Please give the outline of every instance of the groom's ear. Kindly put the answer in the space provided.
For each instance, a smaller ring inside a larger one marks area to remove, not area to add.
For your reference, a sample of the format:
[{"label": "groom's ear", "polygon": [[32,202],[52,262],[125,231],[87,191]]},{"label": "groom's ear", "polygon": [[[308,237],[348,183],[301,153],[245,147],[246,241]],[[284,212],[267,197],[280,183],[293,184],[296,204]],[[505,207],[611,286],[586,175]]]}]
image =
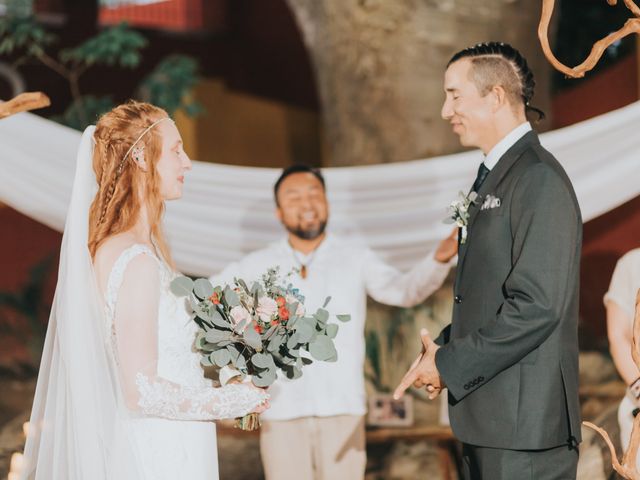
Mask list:
[{"label": "groom's ear", "polygon": [[278,205],[275,210],[275,214],[277,219],[282,223],[283,223],[283,213],[280,207]]}]

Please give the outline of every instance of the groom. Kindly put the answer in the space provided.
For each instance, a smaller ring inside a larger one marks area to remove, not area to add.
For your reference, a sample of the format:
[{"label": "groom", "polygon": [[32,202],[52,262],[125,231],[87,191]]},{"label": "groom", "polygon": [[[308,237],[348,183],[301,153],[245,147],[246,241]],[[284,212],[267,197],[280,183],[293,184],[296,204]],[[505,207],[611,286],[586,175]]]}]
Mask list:
[{"label": "groom", "polygon": [[557,160],[541,146],[525,117],[528,109],[543,113],[528,106],[534,91],[533,76],[524,58],[511,46],[501,43],[480,44],[455,54],[446,70],[444,84],[446,96],[441,115],[450,122],[462,145],[480,148],[485,155],[472,189],[478,195],[468,218],[466,241],[460,246],[452,322],[433,343],[423,330],[423,355],[416,361],[396,391],[398,398],[410,385],[425,386],[433,399],[443,387],[448,388],[450,420],[454,433],[463,443],[463,467],[466,479],[517,480],[575,479],[580,435],[578,392],[578,344],[577,337],[579,270],[582,234],[581,215],[571,183]]}]

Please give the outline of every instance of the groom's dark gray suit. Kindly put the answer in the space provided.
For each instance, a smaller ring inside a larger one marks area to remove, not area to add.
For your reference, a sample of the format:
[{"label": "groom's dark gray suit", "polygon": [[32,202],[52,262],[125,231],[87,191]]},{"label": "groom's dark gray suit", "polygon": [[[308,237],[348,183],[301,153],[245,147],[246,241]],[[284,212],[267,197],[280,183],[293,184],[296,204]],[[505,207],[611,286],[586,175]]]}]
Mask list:
[{"label": "groom's dark gray suit", "polygon": [[[453,321],[435,341],[441,346],[436,355],[436,366],[449,392],[449,407],[451,426],[456,436],[467,445],[512,451],[546,450],[561,446],[575,445],[581,440],[578,395],[578,301],[582,227],[580,211],[572,186],[564,170],[551,154],[543,148],[534,132],[528,132],[503,155],[479,189],[477,203],[471,208],[466,242],[460,246],[454,293]],[[519,476],[519,467],[513,466],[517,478],[530,478],[526,472]],[[509,478],[514,472],[499,477]],[[567,478],[552,475],[547,478]]]}]

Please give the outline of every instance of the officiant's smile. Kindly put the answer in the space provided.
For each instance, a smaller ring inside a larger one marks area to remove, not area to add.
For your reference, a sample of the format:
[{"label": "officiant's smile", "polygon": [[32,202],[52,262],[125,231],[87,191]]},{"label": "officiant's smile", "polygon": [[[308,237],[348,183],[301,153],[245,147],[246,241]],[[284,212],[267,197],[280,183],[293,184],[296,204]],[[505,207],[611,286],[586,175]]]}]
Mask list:
[{"label": "officiant's smile", "polygon": [[329,210],[323,183],[313,173],[305,172],[299,172],[286,176],[276,187],[276,196],[277,206],[276,215],[288,231],[300,239],[309,240],[320,240],[324,236]]}]

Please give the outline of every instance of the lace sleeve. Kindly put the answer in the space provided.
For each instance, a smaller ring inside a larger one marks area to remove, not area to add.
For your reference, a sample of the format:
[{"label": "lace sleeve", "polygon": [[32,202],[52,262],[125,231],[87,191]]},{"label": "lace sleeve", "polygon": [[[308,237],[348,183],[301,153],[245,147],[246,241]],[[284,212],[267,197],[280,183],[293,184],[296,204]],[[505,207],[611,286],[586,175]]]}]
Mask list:
[{"label": "lace sleeve", "polygon": [[244,383],[217,388],[205,384],[194,386],[183,385],[158,376],[158,310],[160,298],[160,277],[158,260],[149,255],[136,255],[125,268],[114,311],[115,344],[124,398],[128,408],[148,416],[182,420],[208,420],[239,417],[248,413],[268,398],[267,393]]},{"label": "lace sleeve", "polygon": [[245,384],[234,384],[218,388],[210,387],[195,387],[181,386],[163,379],[157,378],[152,382],[144,375],[139,372],[136,376],[136,384],[139,395],[138,406],[145,415],[184,420],[210,420],[241,417],[249,413],[259,404],[266,400],[267,394]]}]

